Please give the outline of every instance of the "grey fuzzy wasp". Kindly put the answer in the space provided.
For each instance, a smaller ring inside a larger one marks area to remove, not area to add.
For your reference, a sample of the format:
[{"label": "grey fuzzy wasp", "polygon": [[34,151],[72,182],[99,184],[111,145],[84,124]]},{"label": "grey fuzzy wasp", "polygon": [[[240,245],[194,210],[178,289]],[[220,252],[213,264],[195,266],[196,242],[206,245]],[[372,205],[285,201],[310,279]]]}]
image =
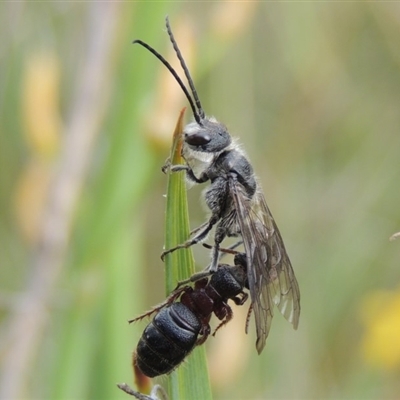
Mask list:
[{"label": "grey fuzzy wasp", "polygon": [[274,304],[287,320],[297,329],[300,315],[300,296],[299,287],[292,266],[279,230],[268,207],[251,165],[243,151],[232,139],[226,127],[214,118],[206,116],[201,104],[191,76],[176,42],[167,17],[166,26],[169,37],[189,84],[191,94],[175,71],[165,58],[145,42],[138,40],[132,42],[142,45],[160,60],[168,69],[179,84],[190,104],[195,119],[184,128],[182,155],[186,163],[182,165],[165,165],[164,171],[169,168],[171,172],[184,170],[189,181],[199,184],[211,181],[204,194],[205,200],[211,212],[210,219],[193,231],[190,239],[184,243],[165,251],[162,257],[176,250],[189,247],[206,239],[211,230],[215,227],[214,239],[211,263],[207,270],[210,274],[217,270],[221,243],[227,237],[239,237],[245,251],[248,267],[247,271],[251,300],[251,309],[255,316],[257,340],[255,345],[259,354],[263,350],[270,328],[273,316]]}]

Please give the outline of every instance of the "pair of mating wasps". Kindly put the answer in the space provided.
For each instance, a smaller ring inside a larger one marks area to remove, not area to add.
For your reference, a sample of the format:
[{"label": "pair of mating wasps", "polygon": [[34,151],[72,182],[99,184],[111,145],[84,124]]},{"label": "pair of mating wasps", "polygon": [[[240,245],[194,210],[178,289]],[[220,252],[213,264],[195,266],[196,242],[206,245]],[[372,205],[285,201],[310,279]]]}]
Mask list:
[{"label": "pair of mating wasps", "polygon": [[[171,73],[182,89],[192,109],[194,120],[184,128],[182,154],[185,165],[165,165],[164,172],[168,167],[171,172],[185,171],[188,180],[197,184],[211,182],[204,194],[206,203],[212,213],[209,219],[197,229],[188,241],[164,252],[163,256],[179,249],[187,248],[204,240],[211,230],[215,229],[211,263],[204,272],[178,286],[165,301],[152,310],[129,322],[133,322],[155,313],[155,317],[145,329],[134,354],[134,364],[149,378],[169,373],[181,363],[194,347],[203,343],[210,333],[209,320],[214,313],[221,322],[217,329],[228,322],[234,316],[227,300],[231,300],[238,305],[243,305],[249,296],[244,290],[250,291],[250,311],[254,312],[257,338],[256,347],[258,354],[262,352],[271,326],[274,305],[297,330],[300,314],[300,291],[282,237],[267,205],[250,163],[244,153],[233,141],[226,127],[214,118],[205,115],[192,79],[174,37],[167,17],[166,26],[169,37],[189,84],[191,94],[176,72],[164,57],[142,40],[133,41],[144,47],[160,60]],[[233,265],[219,263],[220,251],[227,251],[235,254]],[[241,240],[229,250],[221,249],[220,245],[226,237],[237,237]],[[245,252],[237,252],[232,249],[242,244]],[[194,280],[193,286],[186,283]]]}]

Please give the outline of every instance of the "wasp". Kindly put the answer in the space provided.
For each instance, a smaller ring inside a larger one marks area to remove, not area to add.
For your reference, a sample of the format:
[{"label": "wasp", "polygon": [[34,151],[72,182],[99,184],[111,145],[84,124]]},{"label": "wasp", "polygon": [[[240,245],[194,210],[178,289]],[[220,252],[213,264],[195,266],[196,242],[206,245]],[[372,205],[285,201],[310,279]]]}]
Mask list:
[{"label": "wasp", "polygon": [[243,291],[248,287],[246,257],[243,253],[238,253],[234,259],[234,266],[226,264],[219,264],[217,271],[208,277],[196,280],[193,287],[187,284],[178,286],[168,297],[165,301],[148,312],[130,321],[134,322],[152,314],[157,313],[144,330],[134,353],[133,361],[143,374],[149,377],[154,377],[169,373],[181,363],[196,346],[203,344],[211,333],[209,322],[214,313],[221,322],[212,335],[215,335],[216,331],[231,320],[233,316],[232,308],[228,305],[228,300],[232,300],[237,305],[244,305],[249,295]]},{"label": "wasp", "polygon": [[259,355],[263,349],[270,329],[275,305],[292,326],[297,330],[300,313],[300,293],[298,284],[280,232],[266,202],[265,198],[246,154],[231,136],[227,128],[213,117],[206,116],[188,69],[174,37],[167,16],[166,26],[169,37],[189,84],[191,94],[177,73],[163,56],[145,42],[138,40],[133,41],[144,47],[160,60],[171,73],[185,94],[193,113],[194,121],[187,124],[183,130],[183,139],[182,156],[185,161],[184,165],[172,165],[168,162],[163,168],[164,172],[168,169],[172,172],[185,171],[188,181],[198,184],[210,182],[203,195],[211,214],[208,220],[193,231],[189,240],[163,252],[162,258],[168,254],[179,249],[188,247],[205,240],[211,230],[215,228],[211,263],[207,271],[214,274],[218,269],[221,242],[227,237],[239,237],[237,245],[243,244],[246,256],[247,276],[251,299],[251,307],[255,316],[257,340],[256,347]]}]

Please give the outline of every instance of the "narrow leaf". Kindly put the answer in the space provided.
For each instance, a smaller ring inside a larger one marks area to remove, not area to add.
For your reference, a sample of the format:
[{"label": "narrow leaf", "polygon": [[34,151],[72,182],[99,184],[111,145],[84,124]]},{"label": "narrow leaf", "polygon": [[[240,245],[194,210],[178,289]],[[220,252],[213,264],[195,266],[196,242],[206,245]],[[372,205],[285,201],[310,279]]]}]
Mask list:
[{"label": "narrow leaf", "polygon": [[[205,400],[212,399],[204,347],[200,346],[195,349],[188,357],[186,361],[168,376],[169,393],[171,400],[187,399],[192,400],[198,399]],[[168,173],[168,179],[166,209],[165,238],[165,248],[168,249],[185,242],[189,237],[190,233],[188,209],[185,176],[185,171],[180,172]],[[168,295],[175,288],[178,282],[191,276],[195,271],[195,265],[192,250],[188,248],[179,250],[167,255],[165,259],[166,279],[166,290]],[[183,121],[185,109],[182,109],[174,132],[170,160],[172,165],[184,164],[181,154],[183,135]]]}]

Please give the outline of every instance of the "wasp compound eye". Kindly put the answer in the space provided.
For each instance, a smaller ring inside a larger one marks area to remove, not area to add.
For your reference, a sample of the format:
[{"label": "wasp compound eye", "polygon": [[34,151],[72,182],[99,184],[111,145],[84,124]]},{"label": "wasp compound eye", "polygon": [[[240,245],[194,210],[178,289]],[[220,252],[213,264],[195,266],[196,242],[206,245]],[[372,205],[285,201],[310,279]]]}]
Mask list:
[{"label": "wasp compound eye", "polygon": [[186,135],[185,140],[187,144],[194,146],[199,146],[207,144],[211,141],[211,138],[209,134],[205,132],[197,132],[199,133],[188,134]]}]

